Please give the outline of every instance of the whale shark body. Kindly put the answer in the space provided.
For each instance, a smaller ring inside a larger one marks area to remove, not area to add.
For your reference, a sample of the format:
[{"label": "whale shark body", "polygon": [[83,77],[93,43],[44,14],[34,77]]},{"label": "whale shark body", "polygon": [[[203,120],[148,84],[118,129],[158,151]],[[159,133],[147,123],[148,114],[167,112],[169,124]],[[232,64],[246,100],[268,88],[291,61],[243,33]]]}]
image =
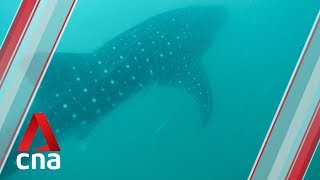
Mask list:
[{"label": "whale shark body", "polygon": [[[73,129],[81,136],[88,134],[92,126],[97,124],[99,117],[104,116],[128,99],[146,87],[153,85],[169,86],[183,89],[193,96],[199,105],[202,124],[207,124],[210,119],[212,111],[212,92],[208,78],[201,62],[201,57],[205,54],[209,47],[216,31],[223,22],[224,14],[222,8],[212,7],[188,7],[170,11],[153,17],[121,34],[91,53],[56,53],[49,67],[30,110],[31,113],[38,112],[44,112],[48,118],[56,136],[62,135]],[[17,152],[14,146],[13,152]]]}]

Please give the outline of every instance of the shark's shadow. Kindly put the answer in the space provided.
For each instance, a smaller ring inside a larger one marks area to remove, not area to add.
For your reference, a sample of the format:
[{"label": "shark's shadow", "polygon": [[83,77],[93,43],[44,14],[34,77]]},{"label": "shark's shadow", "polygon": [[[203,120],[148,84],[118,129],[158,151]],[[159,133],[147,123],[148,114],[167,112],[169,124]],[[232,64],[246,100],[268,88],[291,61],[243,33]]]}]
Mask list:
[{"label": "shark's shadow", "polygon": [[[121,34],[95,51],[87,54],[65,53],[59,53],[55,54],[28,115],[27,120],[35,112],[44,112],[50,121],[55,133],[59,137],[72,129],[81,136],[87,135],[92,126],[96,124],[99,117],[105,115],[113,109],[144,88],[153,84],[177,87],[185,90],[194,97],[200,106],[202,124],[207,124],[210,119],[212,111],[212,91],[201,61],[202,56],[206,53],[217,31],[225,20],[226,14],[224,8],[207,6],[195,6],[173,10],[153,17]],[[17,169],[14,163],[17,153],[15,145],[2,175],[6,175]],[[21,141],[18,137],[16,145]],[[37,139],[38,144],[42,141]]]}]

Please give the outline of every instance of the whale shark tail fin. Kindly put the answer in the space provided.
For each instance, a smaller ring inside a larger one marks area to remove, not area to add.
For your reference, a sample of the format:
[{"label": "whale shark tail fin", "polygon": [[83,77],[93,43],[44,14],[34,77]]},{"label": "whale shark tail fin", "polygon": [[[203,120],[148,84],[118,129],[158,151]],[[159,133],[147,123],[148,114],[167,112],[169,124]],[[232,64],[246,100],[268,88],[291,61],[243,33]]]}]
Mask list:
[{"label": "whale shark tail fin", "polygon": [[[172,68],[166,69],[160,69],[159,72],[161,72],[158,80],[160,84],[167,85],[179,88],[185,89],[188,94],[192,95],[200,106],[201,118],[203,126],[207,125],[211,118],[212,112],[212,91],[208,77],[201,64],[199,59],[190,59],[190,61],[184,61],[183,63],[179,63],[170,67]],[[158,67],[163,67],[162,65]]]}]

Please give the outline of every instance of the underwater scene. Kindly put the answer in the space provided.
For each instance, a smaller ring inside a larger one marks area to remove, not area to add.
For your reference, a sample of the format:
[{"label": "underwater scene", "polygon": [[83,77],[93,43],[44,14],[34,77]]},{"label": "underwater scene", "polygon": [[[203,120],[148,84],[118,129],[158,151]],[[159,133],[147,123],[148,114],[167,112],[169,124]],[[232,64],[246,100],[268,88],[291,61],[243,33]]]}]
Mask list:
[{"label": "underwater scene", "polygon": [[[247,179],[305,43],[320,8],[320,1],[314,0],[267,0],[136,0],[132,1],[116,0],[78,0],[76,6],[28,114],[25,122],[30,120],[32,114],[36,112],[44,112],[48,118],[61,148],[61,169],[56,171],[41,170],[19,171],[16,166],[17,148],[28,124],[24,124],[9,157],[0,179],[15,180],[23,178],[35,180],[40,179],[51,180],[69,178],[81,179],[140,180],[182,180]],[[0,0],[0,41],[4,39],[19,5],[20,0]],[[320,179],[320,153],[318,149],[304,179]],[[40,132],[32,146],[36,147],[44,143]]]}]

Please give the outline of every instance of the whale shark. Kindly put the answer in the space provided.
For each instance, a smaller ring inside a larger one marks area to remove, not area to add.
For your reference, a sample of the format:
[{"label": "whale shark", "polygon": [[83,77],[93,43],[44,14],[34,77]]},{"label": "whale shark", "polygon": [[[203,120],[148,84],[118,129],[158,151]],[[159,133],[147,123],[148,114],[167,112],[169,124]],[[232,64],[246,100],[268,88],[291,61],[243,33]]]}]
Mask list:
[{"label": "whale shark", "polygon": [[[120,34],[91,53],[56,53],[53,58],[28,114],[27,120],[31,118],[33,112],[44,112],[48,118],[56,136],[64,135],[73,129],[72,133],[76,133],[80,137],[84,137],[90,133],[90,129],[98,123],[99,117],[105,116],[124,102],[145,88],[154,85],[174,87],[185,91],[193,97],[199,107],[201,124],[205,125],[210,121],[212,112],[212,90],[201,59],[208,50],[217,32],[223,23],[226,15],[224,8],[214,6],[193,6],[173,10],[157,15],[143,22]],[[10,167],[6,166],[3,172],[5,174]],[[13,152],[17,152],[14,145]],[[11,154],[12,158],[17,157]]]}]

